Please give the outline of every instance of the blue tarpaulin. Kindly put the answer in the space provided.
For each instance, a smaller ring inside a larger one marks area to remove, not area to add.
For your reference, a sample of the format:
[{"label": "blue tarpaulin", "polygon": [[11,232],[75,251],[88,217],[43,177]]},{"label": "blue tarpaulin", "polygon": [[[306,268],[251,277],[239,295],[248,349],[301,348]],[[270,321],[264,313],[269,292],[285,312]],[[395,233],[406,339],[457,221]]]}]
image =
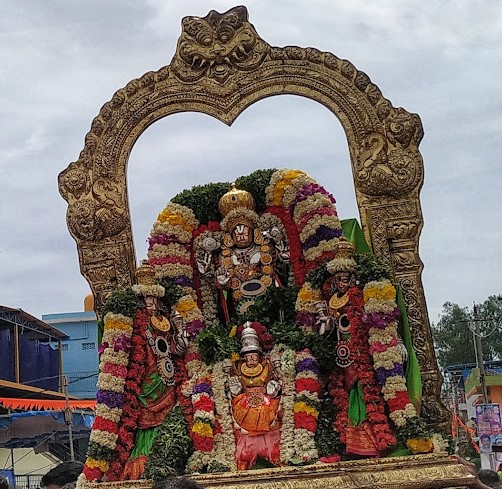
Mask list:
[{"label": "blue tarpaulin", "polygon": [[[61,411],[28,411],[21,413],[16,413],[0,418],[0,448],[31,448],[36,446],[53,434],[58,440],[63,441],[67,440],[68,436],[68,429],[64,419],[64,413]],[[81,413],[73,413],[72,422],[72,434],[77,438],[88,435],[94,421],[94,416],[89,414]]]}]

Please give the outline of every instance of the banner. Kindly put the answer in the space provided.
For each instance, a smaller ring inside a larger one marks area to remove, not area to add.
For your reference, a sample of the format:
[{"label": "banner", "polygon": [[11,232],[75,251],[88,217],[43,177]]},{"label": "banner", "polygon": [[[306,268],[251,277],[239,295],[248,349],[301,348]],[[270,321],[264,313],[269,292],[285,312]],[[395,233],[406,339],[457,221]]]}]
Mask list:
[{"label": "banner", "polygon": [[475,406],[477,430],[481,452],[486,453],[492,452],[492,444],[499,443],[501,436],[501,420],[500,405],[497,403],[492,403],[490,404],[481,404]]}]

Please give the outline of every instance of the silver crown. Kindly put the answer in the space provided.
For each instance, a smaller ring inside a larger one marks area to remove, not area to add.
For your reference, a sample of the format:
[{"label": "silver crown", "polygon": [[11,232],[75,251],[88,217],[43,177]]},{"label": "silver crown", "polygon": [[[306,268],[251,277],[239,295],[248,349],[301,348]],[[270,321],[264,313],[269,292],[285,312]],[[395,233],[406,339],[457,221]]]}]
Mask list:
[{"label": "silver crown", "polygon": [[244,324],[244,328],[241,337],[241,341],[242,347],[240,353],[243,355],[247,353],[256,352],[263,353],[256,331],[251,327],[251,323],[249,321]]}]

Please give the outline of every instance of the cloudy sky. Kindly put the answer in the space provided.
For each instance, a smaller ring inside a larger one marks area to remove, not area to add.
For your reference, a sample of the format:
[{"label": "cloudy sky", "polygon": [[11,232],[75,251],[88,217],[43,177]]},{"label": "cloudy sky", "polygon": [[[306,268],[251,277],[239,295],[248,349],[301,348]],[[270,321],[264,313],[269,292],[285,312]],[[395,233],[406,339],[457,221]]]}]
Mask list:
[{"label": "cloudy sky", "polygon": [[[421,197],[425,223],[420,242],[420,253],[425,266],[423,278],[431,321],[435,321],[445,300],[468,306],[493,294],[502,293],[502,243],[500,195],[502,191],[502,3],[497,0],[473,1],[312,0],[305,2],[255,0],[248,3],[249,17],[263,39],[274,46],[312,46],[350,60],[357,68],[367,73],[391,102],[421,116],[426,135],[420,147],[427,173]],[[0,264],[0,304],[23,309],[35,315],[82,310],[88,284],[80,274],[76,246],[67,229],[65,215],[67,205],[57,191],[57,175],[78,157],[91,122],[105,102],[131,79],[171,63],[183,15],[205,16],[211,8],[223,12],[236,5],[229,1],[161,0],[2,0],[0,8]],[[322,182],[336,196],[341,217],[358,217],[346,141],[339,121],[322,106],[300,97],[282,96],[260,101],[242,114],[230,128],[202,114],[178,114],[155,123],[139,138],[129,161],[129,190],[137,258],[146,256],[145,241],[155,217],[169,199],[184,188],[210,181],[228,181],[262,167],[299,167]]]}]

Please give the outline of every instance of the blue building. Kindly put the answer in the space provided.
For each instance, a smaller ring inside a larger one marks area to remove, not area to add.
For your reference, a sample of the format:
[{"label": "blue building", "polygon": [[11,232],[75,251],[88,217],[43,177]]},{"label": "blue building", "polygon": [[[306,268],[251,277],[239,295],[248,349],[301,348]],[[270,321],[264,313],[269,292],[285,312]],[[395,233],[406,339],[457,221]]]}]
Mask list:
[{"label": "blue building", "polygon": [[84,299],[84,312],[75,312],[48,314],[42,316],[43,321],[63,332],[69,337],[61,342],[62,349],[63,373],[69,377],[68,394],[85,399],[94,399],[96,394],[96,386],[98,370],[98,329],[93,298],[90,294]]}]

